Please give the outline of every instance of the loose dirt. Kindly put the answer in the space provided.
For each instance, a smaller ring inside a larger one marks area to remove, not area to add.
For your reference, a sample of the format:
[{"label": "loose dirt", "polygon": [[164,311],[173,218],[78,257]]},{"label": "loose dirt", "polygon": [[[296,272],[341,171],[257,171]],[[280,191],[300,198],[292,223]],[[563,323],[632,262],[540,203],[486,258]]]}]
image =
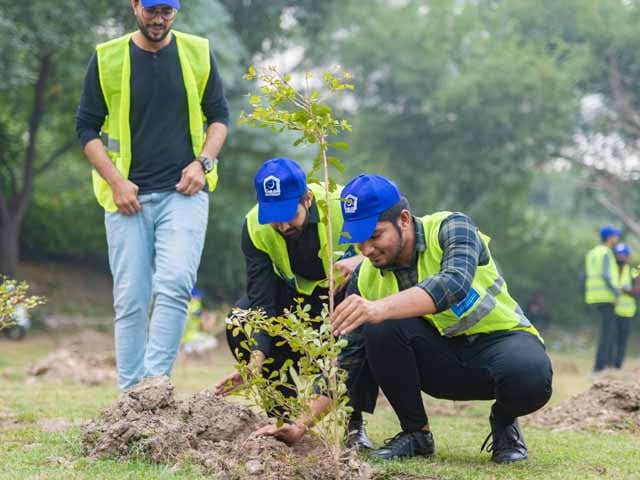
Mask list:
[{"label": "loose dirt", "polygon": [[555,431],[594,429],[601,431],[618,431],[623,430],[635,432],[640,432],[640,385],[637,381],[633,383],[629,383],[619,380],[607,378],[602,378],[595,381],[588,390],[556,406],[545,408],[527,417],[525,421],[531,425],[550,428]]},{"label": "loose dirt", "polygon": [[80,383],[91,385],[106,384],[115,384],[117,380],[116,364],[113,339],[111,336],[90,330],[86,330],[68,339],[57,349],[39,361],[29,367],[27,371],[30,376],[50,376],[58,378],[70,379]]},{"label": "loose dirt", "polygon": [[[173,385],[167,377],[154,377],[145,380],[122,396],[114,405],[85,427],[83,437],[83,446],[87,455],[97,459],[114,459],[143,458],[154,463],[177,464],[186,460],[200,466],[205,472],[224,479],[275,479],[292,478],[320,480],[335,478],[332,464],[320,445],[309,436],[294,447],[290,447],[270,437],[253,438],[249,435],[258,428],[271,422],[267,418],[259,416],[247,407],[224,400],[207,391],[200,392],[185,400],[175,401]],[[370,479],[373,474],[368,465],[358,459],[353,452],[346,451],[341,465],[343,479]]]}]

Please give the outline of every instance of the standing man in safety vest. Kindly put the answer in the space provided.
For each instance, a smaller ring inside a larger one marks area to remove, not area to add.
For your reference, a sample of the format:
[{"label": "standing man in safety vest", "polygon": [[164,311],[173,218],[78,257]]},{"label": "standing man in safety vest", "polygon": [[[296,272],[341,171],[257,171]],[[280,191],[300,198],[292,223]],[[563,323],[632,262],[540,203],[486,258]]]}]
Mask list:
[{"label": "standing man in safety vest", "polygon": [[620,292],[618,284],[619,270],[612,248],[618,243],[621,231],[607,224],[600,231],[601,244],[595,247],[586,254],[585,261],[585,303],[596,309],[601,320],[601,327],[594,368],[594,373],[614,365],[615,330],[615,308]]},{"label": "standing man in safety vest", "polygon": [[[324,199],[324,187],[316,184],[307,185],[305,173],[295,161],[285,158],[275,158],[265,162],[258,171],[254,180],[258,203],[247,213],[242,233],[242,250],[245,258],[247,277],[247,293],[235,306],[243,310],[261,308],[270,316],[282,315],[284,310],[294,307],[296,298],[302,298],[304,304],[310,305],[312,318],[321,314],[328,292],[328,273],[330,264],[325,213],[318,205],[318,200]],[[349,374],[349,393],[354,411],[350,419],[347,441],[348,446],[367,449],[371,446],[362,422],[362,411],[372,412],[377,395],[377,384],[368,383],[371,378],[368,371],[350,370],[349,359],[359,347],[356,341],[342,351],[341,365]],[[263,374],[268,377],[269,373],[280,368],[288,358],[297,362],[298,356],[286,344],[278,345],[279,340],[262,331],[255,336],[250,361],[260,371],[264,365]],[[351,245],[335,266],[344,280],[343,287],[362,258]],[[338,250],[342,220],[340,214],[340,187],[332,194],[332,223],[334,251]],[[243,379],[237,371],[221,379],[215,386],[215,393],[226,395],[240,387]],[[231,350],[238,360],[243,351],[241,344],[246,339],[242,333],[234,337],[228,328],[227,338]],[[341,290],[335,299],[337,304],[343,297],[344,290]],[[355,383],[369,385],[363,393]],[[264,364],[265,358],[273,358],[273,364]],[[283,390],[284,395],[292,393]]]},{"label": "standing man in safety vest", "polygon": [[127,390],[146,376],[170,375],[182,337],[191,290],[195,283],[208,221],[208,195],[204,189],[213,190],[217,182],[217,157],[227,134],[228,108],[219,74],[207,39],[171,30],[180,5],[179,0],[131,0],[131,6],[139,30],[97,46],[88,66],[76,122],[78,136],[93,167],[93,187],[98,202],[104,208],[109,260],[114,282],[115,340],[120,390]]},{"label": "standing man in safety vest", "polygon": [[[337,307],[331,320],[334,334],[343,335],[358,329],[364,338],[366,361],[400,421],[402,430],[382,447],[372,452],[373,457],[384,459],[433,455],[435,447],[421,396],[422,391],[434,397],[456,400],[495,400],[490,415],[491,432],[483,445],[492,437],[492,460],[498,464],[526,460],[528,453],[517,419],[542,407],[551,396],[552,368],[541,338],[508,292],[506,283],[498,271],[488,246],[489,238],[481,233],[467,216],[461,213],[439,212],[422,217],[412,216],[408,203],[394,183],[379,175],[360,175],[347,184],[343,191],[343,241],[355,242],[365,258],[352,275],[345,300]],[[288,442],[297,440],[312,421],[300,418],[295,424],[263,427],[257,434],[274,436]],[[319,416],[328,403],[326,397],[312,405],[312,418]]]},{"label": "standing man in safety vest", "polygon": [[632,319],[635,317],[637,309],[637,302],[633,288],[634,279],[632,275],[632,269],[629,264],[629,258],[631,251],[628,245],[624,243],[618,243],[614,248],[614,252],[619,270],[619,281],[620,295],[615,307],[615,339],[614,344],[613,367],[620,369],[624,361],[628,341],[630,333]]}]

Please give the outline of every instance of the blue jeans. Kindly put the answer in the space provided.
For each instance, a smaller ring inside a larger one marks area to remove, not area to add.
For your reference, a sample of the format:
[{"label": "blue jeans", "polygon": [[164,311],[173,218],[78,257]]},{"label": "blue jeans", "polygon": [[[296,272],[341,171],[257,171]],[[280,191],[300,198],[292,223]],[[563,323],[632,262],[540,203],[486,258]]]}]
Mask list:
[{"label": "blue jeans", "polygon": [[113,290],[115,317],[115,344],[120,390],[128,390],[146,376],[170,375],[175,361],[186,321],[188,304],[191,290],[195,284],[206,232],[209,200],[206,192],[200,192],[190,197],[173,191],[139,195],[142,210],[130,216],[117,212],[104,214],[109,254],[109,262],[114,282]]}]

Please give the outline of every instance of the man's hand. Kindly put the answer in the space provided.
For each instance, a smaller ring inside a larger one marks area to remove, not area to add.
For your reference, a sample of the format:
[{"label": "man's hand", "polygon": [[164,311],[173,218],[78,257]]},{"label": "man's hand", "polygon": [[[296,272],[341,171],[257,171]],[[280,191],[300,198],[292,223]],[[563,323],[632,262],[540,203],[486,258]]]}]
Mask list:
[{"label": "man's hand", "polygon": [[261,428],[252,433],[250,437],[272,436],[288,445],[293,445],[302,439],[306,431],[306,427],[295,424],[285,424],[279,428],[275,425],[268,425]]},{"label": "man's hand", "polygon": [[380,302],[367,300],[357,295],[350,295],[342,302],[337,306],[331,318],[331,327],[333,334],[337,336],[349,333],[364,323],[379,323],[385,320],[385,312]]},{"label": "man's hand", "polygon": [[[214,394],[217,395],[227,396],[240,388],[244,383],[242,376],[238,371],[234,371],[233,373],[229,374],[219,381],[214,387]],[[249,368],[253,375],[257,375],[261,372],[263,364],[264,364],[265,356],[263,352],[256,350],[251,353],[251,358],[249,364]]]},{"label": "man's hand", "polygon": [[214,394],[217,395],[227,396],[240,388],[244,383],[243,379],[238,371],[234,371],[221,379],[214,387]]},{"label": "man's hand", "polygon": [[137,193],[139,189],[137,185],[127,179],[122,178],[110,185],[112,192],[114,202],[119,212],[128,215],[134,214],[140,210],[141,206],[137,197]]},{"label": "man's hand", "polygon": [[344,288],[348,285],[350,279],[353,273],[362,260],[362,255],[357,255],[352,257],[337,261],[334,265],[335,269],[339,272],[342,282],[338,288],[340,290]]},{"label": "man's hand", "polygon": [[182,194],[190,196],[202,190],[206,181],[205,174],[202,166],[198,160],[195,160],[182,170],[182,175],[180,180],[175,189]]}]

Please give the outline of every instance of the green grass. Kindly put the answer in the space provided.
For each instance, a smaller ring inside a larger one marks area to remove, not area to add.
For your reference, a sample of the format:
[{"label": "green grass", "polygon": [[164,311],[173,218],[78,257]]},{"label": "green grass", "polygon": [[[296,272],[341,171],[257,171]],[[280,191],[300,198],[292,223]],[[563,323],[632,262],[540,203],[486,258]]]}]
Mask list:
[{"label": "green grass", "polygon": [[[37,360],[53,349],[62,338],[39,335],[21,343],[0,342],[0,479],[194,479],[205,478],[192,466],[152,465],[138,460],[122,461],[92,461],[83,457],[80,447],[81,423],[94,417],[117,398],[116,386],[91,387],[53,379],[39,379],[33,384],[24,372],[29,363]],[[480,446],[489,430],[487,418],[490,402],[476,402],[456,416],[430,415],[431,425],[436,441],[436,455],[432,458],[374,464],[384,478],[429,476],[447,479],[483,479],[490,480],[513,479],[640,479],[640,439],[632,434],[596,432],[559,433],[524,426],[524,431],[530,450],[530,461],[521,464],[501,466],[492,465],[489,454],[480,452]],[[174,373],[177,395],[181,398],[213,385],[214,381],[232,368],[232,360],[223,345],[219,351],[205,360],[178,362]],[[587,375],[592,363],[592,351],[553,354],[555,371],[553,403],[557,403],[587,388],[590,383]],[[397,419],[388,406],[382,404],[374,416],[368,417],[368,428],[374,442],[378,444],[398,431]],[[49,419],[62,419],[73,425],[63,432],[48,432],[44,422]],[[451,403],[427,399],[428,405],[439,403],[445,407]]]}]

